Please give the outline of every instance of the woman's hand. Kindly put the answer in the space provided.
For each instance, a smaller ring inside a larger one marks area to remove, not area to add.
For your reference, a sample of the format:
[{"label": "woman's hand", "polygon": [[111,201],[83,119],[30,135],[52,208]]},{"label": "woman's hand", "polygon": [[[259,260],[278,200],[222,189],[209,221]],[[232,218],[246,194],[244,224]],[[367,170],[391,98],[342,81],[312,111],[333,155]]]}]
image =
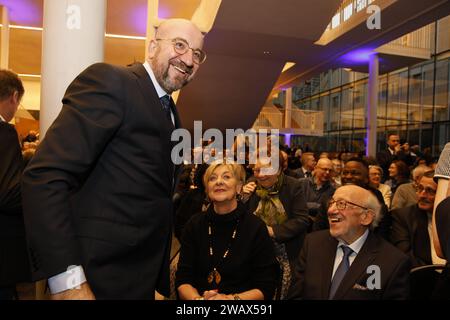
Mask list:
[{"label": "woman's hand", "polygon": [[250,194],[254,192],[257,186],[255,182],[251,182],[243,186],[243,193]]}]

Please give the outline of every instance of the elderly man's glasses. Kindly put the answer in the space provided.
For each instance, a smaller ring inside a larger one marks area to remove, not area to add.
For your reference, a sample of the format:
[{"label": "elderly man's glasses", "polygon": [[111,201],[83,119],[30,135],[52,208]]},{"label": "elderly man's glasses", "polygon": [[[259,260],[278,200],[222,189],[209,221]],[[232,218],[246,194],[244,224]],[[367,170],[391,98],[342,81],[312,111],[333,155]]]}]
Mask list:
[{"label": "elderly man's glasses", "polygon": [[331,199],[329,203],[329,208],[334,204],[336,204],[336,208],[339,210],[345,210],[348,204],[361,208],[365,210],[368,210],[368,208],[354,203],[346,200],[337,200]]},{"label": "elderly man's glasses", "polygon": [[421,185],[417,185],[419,186],[416,186],[416,189],[417,193],[422,193],[424,191],[429,195],[434,195],[436,194],[436,190],[432,188],[428,187],[425,187]]},{"label": "elderly man's glasses", "polygon": [[168,39],[157,38],[156,41],[171,41],[174,48],[175,52],[181,55],[185,54],[188,50],[192,50],[193,54],[193,62],[197,64],[202,64],[206,59],[206,53],[200,49],[194,49],[190,47],[186,40],[180,38]]}]

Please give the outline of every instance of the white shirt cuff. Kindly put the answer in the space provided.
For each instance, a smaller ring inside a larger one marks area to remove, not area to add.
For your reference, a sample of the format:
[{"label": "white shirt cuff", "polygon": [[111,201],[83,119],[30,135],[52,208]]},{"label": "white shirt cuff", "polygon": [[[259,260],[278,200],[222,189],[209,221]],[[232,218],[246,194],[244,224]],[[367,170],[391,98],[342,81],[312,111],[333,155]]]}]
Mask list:
[{"label": "white shirt cuff", "polygon": [[51,294],[55,294],[72,289],[79,287],[82,284],[87,281],[85,275],[84,271],[82,266],[69,266],[65,272],[59,274],[48,279],[48,283],[51,293]]}]

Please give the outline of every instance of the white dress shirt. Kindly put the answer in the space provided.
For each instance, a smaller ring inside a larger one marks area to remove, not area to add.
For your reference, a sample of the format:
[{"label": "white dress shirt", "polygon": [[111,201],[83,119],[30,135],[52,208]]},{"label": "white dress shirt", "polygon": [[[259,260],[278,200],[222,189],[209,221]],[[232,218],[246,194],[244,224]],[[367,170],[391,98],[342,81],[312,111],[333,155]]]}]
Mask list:
[{"label": "white dress shirt", "polygon": [[[164,97],[162,96],[168,95],[163,88],[159,85],[158,81],[157,81],[153,71],[150,66],[150,65],[147,60],[143,65],[144,67],[147,71],[155,88],[159,98]],[[171,116],[172,122],[175,126],[175,119],[172,110],[171,111]]]},{"label": "white dress shirt", "polygon": [[357,255],[359,253],[367,238],[370,230],[366,230],[363,235],[351,244],[348,244],[341,240],[340,239],[337,248],[334,264],[333,271],[331,279],[333,278],[336,271],[343,258],[343,251],[341,247],[342,246],[344,245],[349,247],[354,251],[350,254],[349,259],[349,266],[351,266]]}]

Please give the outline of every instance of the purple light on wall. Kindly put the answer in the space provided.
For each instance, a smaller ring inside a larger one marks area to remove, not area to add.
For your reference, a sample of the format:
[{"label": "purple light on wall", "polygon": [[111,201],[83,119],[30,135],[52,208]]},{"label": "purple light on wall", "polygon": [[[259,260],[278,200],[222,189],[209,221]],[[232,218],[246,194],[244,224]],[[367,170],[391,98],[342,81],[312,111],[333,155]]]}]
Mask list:
[{"label": "purple light on wall", "polygon": [[342,56],[341,56],[340,60],[346,63],[353,64],[368,63],[370,59],[370,55],[374,54],[375,52],[371,49],[363,49],[359,50],[356,50],[348,53]]},{"label": "purple light on wall", "polygon": [[158,17],[161,19],[166,19],[171,18],[172,15],[170,10],[166,7],[165,6],[160,4],[158,10]]},{"label": "purple light on wall", "polygon": [[36,1],[28,0],[0,0],[0,5],[7,7],[9,11],[9,18],[12,24],[17,25],[21,25],[37,27],[42,27],[43,13],[41,7],[36,4]]},{"label": "purple light on wall", "polygon": [[[146,35],[147,30],[148,10],[147,3],[137,7],[132,11],[131,17],[129,21],[136,33],[142,36]],[[166,19],[171,17],[171,13],[169,9],[162,5],[160,5],[158,9],[158,19]]]},{"label": "purple light on wall", "polygon": [[142,36],[145,36],[147,32],[147,12],[148,10],[147,3],[143,4],[145,5],[138,6],[133,10],[131,14],[131,19],[130,17],[129,22],[133,27],[134,31],[138,34]]},{"label": "purple light on wall", "polygon": [[288,133],[284,135],[284,143],[289,147],[291,147],[291,136],[293,135]]},{"label": "purple light on wall", "polygon": [[364,138],[365,154],[368,158],[369,154],[368,141],[369,140],[368,136],[368,132],[370,131],[366,130],[366,136]]}]

